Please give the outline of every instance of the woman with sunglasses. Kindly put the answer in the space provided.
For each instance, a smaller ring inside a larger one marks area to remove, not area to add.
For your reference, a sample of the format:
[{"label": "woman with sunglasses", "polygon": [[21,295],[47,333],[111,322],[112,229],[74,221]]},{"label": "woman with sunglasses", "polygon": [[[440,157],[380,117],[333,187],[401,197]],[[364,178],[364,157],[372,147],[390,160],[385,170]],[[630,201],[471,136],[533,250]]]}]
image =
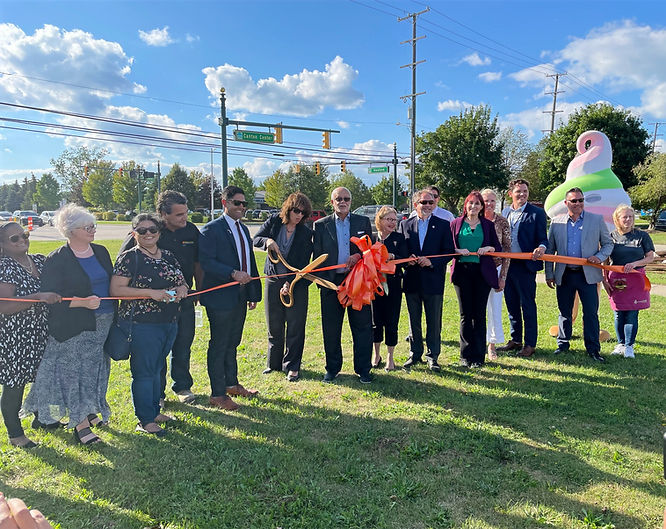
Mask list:
[{"label": "woman with sunglasses", "polygon": [[[301,279],[293,286],[293,306],[287,308],[280,299],[280,293],[285,297],[289,292],[291,276],[268,279],[265,282],[265,311],[268,329],[268,341],[267,364],[264,375],[274,371],[282,371],[287,373],[287,380],[293,382],[298,380],[303,352],[308,302],[308,293],[309,281]],[[279,251],[288,264],[297,268],[304,268],[310,261],[313,249],[312,232],[305,224],[312,211],[310,200],[302,193],[298,192],[290,194],[283,204],[280,212],[273,215],[265,222],[253,239],[254,246],[267,251]],[[268,257],[265,262],[264,275],[284,274],[290,271],[281,263],[273,263]]]},{"label": "woman with sunglasses", "polygon": [[499,288],[497,271],[492,257],[484,254],[495,251],[499,252],[502,248],[493,223],[485,217],[485,206],[483,198],[478,191],[473,191],[464,199],[463,214],[450,224],[456,252],[460,257],[452,262],[451,277],[459,302],[460,318],[460,364],[465,367],[480,367],[484,365],[486,348],[486,307],[491,288]]},{"label": "woman with sunglasses", "polygon": [[[40,292],[40,278],[46,256],[37,254],[29,255],[29,234],[18,223],[10,222],[0,226],[0,298],[16,298],[17,301],[0,301],[0,383],[2,387],[0,406],[9,437],[10,444],[22,448],[32,448],[37,444],[25,436],[19,417],[25,386],[29,382],[33,382],[39,364],[42,358],[48,334],[47,305],[60,302],[60,296],[54,293]],[[20,301],[18,300],[35,300],[43,303]]]},{"label": "woman with sunglasses", "polygon": [[132,225],[136,246],[120,255],[116,262],[111,280],[110,291],[112,296],[129,297],[138,296],[144,299],[121,301],[118,312],[119,323],[131,333],[132,339],[130,349],[130,369],[132,377],[131,389],[135,413],[138,419],[137,431],[162,437],[168,432],[159,425],[174,419],[160,412],[161,382],[161,371],[177,334],[177,319],[180,308],[179,301],[187,297],[188,289],[180,265],[172,253],[157,246],[163,221],[154,214],[139,214],[132,220]]},{"label": "woman with sunglasses", "polygon": [[115,307],[114,301],[101,299],[109,296],[109,284],[112,271],[112,263],[106,247],[93,243],[96,230],[95,217],[84,208],[70,203],[59,210],[54,219],[54,225],[67,240],[67,244],[52,252],[46,259],[42,276],[42,291],[55,292],[65,298],[75,298],[52,306],[49,315],[49,335],[43,359],[37,372],[36,378],[24,405],[26,411],[35,413],[36,422],[46,428],[57,428],[61,417],[69,416],[68,427],[74,428],[74,437],[80,444],[89,445],[102,441],[90,428],[109,420],[110,408],[106,399],[111,362],[102,349],[113,320]]}]

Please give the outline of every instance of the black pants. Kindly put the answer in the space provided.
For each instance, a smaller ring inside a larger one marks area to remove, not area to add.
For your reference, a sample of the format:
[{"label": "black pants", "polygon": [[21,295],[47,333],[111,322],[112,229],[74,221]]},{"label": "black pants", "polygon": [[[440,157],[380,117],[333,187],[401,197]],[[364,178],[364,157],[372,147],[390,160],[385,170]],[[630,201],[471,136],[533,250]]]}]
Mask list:
[{"label": "black pants", "polygon": [[[191,298],[187,298],[181,302],[179,315],[177,321],[178,329],[175,341],[171,350],[171,377],[173,381],[172,388],[173,392],[177,393],[184,390],[190,390],[193,384],[193,380],[190,371],[190,365],[191,347],[195,334],[195,317],[194,304]],[[165,397],[167,366],[166,359],[161,372],[161,398]]]},{"label": "black pants", "polygon": [[536,284],[536,273],[528,269],[524,262],[520,260],[512,260],[506,280],[505,289],[505,301],[509,318],[511,333],[511,340],[518,343],[523,343],[523,321],[524,323],[524,346],[536,347],[537,338],[537,327]]},{"label": "black pants", "polygon": [[238,372],[236,355],[238,346],[241,341],[247,310],[247,297],[245,288],[241,285],[239,300],[236,306],[228,310],[207,310],[210,327],[210,338],[207,356],[207,365],[211,388],[211,397],[225,396],[227,387],[238,385]]},{"label": "black pants", "polygon": [[426,328],[426,336],[425,340],[427,348],[426,357],[436,361],[441,351],[441,337],[443,294],[427,294],[420,292],[410,292],[405,294],[409,316],[410,326],[409,342],[410,346],[410,358],[421,359],[424,351],[422,328],[422,314],[425,310]]},{"label": "black pants", "polygon": [[[326,359],[326,371],[335,374],[341,370],[343,362],[341,338],[345,309],[338,300],[336,291],[322,288],[320,294],[323,339]],[[372,318],[370,306],[364,306],[360,311],[355,310],[350,307],[346,308],[353,341],[353,355],[354,371],[360,375],[369,374],[371,367],[372,341]],[[344,275],[340,273],[340,277],[336,277],[335,282],[339,284],[344,279]]]},{"label": "black pants", "polygon": [[388,347],[397,345],[398,337],[398,328],[402,299],[402,292],[400,286],[400,280],[392,281],[389,279],[388,283],[389,291],[388,295],[381,296],[377,295],[372,303],[373,333],[373,343],[382,343],[385,334],[385,343]]},{"label": "black pants", "polygon": [[585,347],[588,353],[599,353],[600,349],[599,334],[600,325],[598,316],[599,306],[599,297],[596,283],[588,284],[582,268],[575,270],[567,268],[564,273],[561,282],[556,288],[556,295],[559,311],[558,334],[557,338],[558,348],[568,350],[572,332],[572,314],[575,296],[578,293],[583,313],[583,331]]},{"label": "black pants", "polygon": [[19,417],[19,413],[22,403],[25,385],[13,387],[2,385],[2,394],[0,398],[0,408],[9,438],[15,438],[23,436],[24,432]]},{"label": "black pants", "polygon": [[486,348],[486,307],[491,287],[486,282],[483,277],[478,263],[460,263],[456,264],[456,281],[454,285],[459,302],[460,318],[460,357],[471,363],[484,363]]},{"label": "black pants", "polygon": [[283,305],[279,295],[281,287],[285,282],[283,277],[275,279],[267,279],[265,283],[265,312],[268,330],[268,342],[267,365],[271,370],[299,371],[300,369],[303,352],[308,304],[309,283],[301,280],[295,286],[293,294],[293,306],[288,308]]}]

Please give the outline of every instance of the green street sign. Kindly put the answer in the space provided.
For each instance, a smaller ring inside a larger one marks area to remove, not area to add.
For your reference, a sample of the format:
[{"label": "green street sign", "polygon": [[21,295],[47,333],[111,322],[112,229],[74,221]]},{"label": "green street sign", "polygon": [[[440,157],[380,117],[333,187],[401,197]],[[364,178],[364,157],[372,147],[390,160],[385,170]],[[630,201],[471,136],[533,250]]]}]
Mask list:
[{"label": "green street sign", "polygon": [[382,167],[371,167],[367,170],[369,174],[380,173],[388,173],[390,169],[386,166]]},{"label": "green street sign", "polygon": [[275,133],[267,133],[254,131],[238,130],[234,130],[233,132],[235,140],[242,141],[264,143],[274,143],[275,139]]}]

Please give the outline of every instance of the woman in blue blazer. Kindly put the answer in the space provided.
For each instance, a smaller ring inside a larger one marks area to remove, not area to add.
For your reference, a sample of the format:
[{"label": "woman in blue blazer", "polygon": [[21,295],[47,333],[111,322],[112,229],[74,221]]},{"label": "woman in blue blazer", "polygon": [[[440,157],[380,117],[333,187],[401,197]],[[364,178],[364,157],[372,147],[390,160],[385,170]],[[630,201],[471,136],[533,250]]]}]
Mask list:
[{"label": "woman in blue blazer", "polygon": [[[287,309],[281,301],[280,292],[287,293],[293,277],[268,278],[265,282],[265,311],[268,329],[268,348],[266,374],[275,371],[287,371],[287,381],[298,381],[303,351],[308,303],[308,289],[310,282],[302,279],[293,288],[293,305]],[[264,250],[279,250],[288,264],[297,268],[304,268],[310,261],[313,249],[312,232],[305,224],[312,211],[310,200],[303,193],[297,192],[288,196],[279,212],[268,218],[253,239],[254,246]],[[269,275],[283,274],[290,271],[282,264],[272,262],[267,258],[265,262],[264,274]]]},{"label": "woman in blue blazer", "polygon": [[[498,278],[493,259],[485,253],[502,250],[493,223],[485,218],[485,204],[479,191],[472,191],[465,200],[463,208],[463,215],[453,220],[451,226],[456,253],[461,256],[452,263],[451,278],[459,301],[460,315],[460,364],[466,367],[481,367],[485,360],[486,317],[485,312],[488,298],[491,288],[498,288]],[[469,255],[474,252],[479,255]]]}]

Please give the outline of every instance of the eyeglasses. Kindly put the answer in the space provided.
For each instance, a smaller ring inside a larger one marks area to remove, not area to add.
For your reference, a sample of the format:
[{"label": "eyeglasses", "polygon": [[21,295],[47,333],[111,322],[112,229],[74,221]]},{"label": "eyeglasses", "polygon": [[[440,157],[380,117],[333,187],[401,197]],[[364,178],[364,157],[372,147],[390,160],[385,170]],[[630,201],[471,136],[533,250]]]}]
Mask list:
[{"label": "eyeglasses", "polygon": [[248,203],[247,201],[235,200],[236,199],[230,201],[237,207],[240,206],[247,207]]},{"label": "eyeglasses", "polygon": [[384,217],[384,220],[388,222],[397,222],[397,218],[391,217]]},{"label": "eyeglasses", "polygon": [[150,226],[152,227],[143,227],[135,228],[135,230],[134,231],[140,235],[144,235],[149,232],[149,233],[154,234],[158,233],[159,229],[155,226]]},{"label": "eyeglasses", "polygon": [[29,232],[25,231],[24,233],[20,234],[16,234],[9,237],[8,236],[8,240],[12,243],[17,243],[22,237],[24,240],[28,240],[30,236]]},{"label": "eyeglasses", "polygon": [[345,202],[350,202],[352,197],[346,196],[343,197],[337,197],[334,199],[336,202],[340,202],[344,201]]},{"label": "eyeglasses", "polygon": [[432,205],[434,204],[434,200],[422,200],[418,203],[421,205]]},{"label": "eyeglasses", "polygon": [[92,225],[82,226],[79,228],[82,229],[89,233],[96,231],[97,227],[97,225],[95,224],[90,224]]},{"label": "eyeglasses", "polygon": [[305,212],[299,208],[294,207],[291,211],[295,213],[296,214],[304,214]]},{"label": "eyeglasses", "polygon": [[567,201],[573,204],[578,203],[583,203],[585,199],[583,198],[579,198],[577,199],[573,199]]}]

